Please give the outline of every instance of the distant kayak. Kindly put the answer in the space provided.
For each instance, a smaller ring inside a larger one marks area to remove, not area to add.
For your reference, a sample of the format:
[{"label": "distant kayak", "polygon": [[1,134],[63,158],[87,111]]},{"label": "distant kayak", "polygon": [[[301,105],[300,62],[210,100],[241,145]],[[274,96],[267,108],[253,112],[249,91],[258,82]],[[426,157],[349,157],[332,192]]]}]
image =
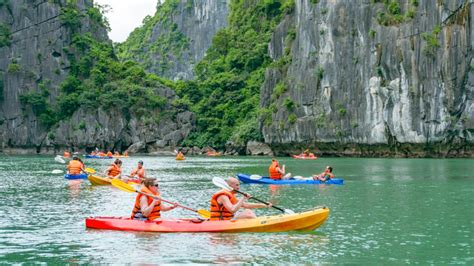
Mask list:
[{"label": "distant kayak", "polygon": [[100,159],[111,159],[114,157],[110,156],[106,156],[90,155],[85,155],[85,158],[89,158]]},{"label": "distant kayak", "polygon": [[292,155],[293,158],[298,159],[313,160],[318,159],[318,157],[309,155],[303,155],[299,154],[301,155]]},{"label": "distant kayak", "polygon": [[311,180],[313,179],[308,180],[292,179],[293,178],[281,180],[274,180],[268,177],[262,177],[255,175],[237,174],[238,178],[244,183],[257,184],[261,184],[284,185],[294,185],[307,184],[311,185],[318,184],[333,184],[342,185],[344,181],[342,178],[335,178],[328,180],[324,182],[319,180]]},{"label": "distant kayak", "polygon": [[85,174],[79,174],[75,175],[69,174],[65,174],[64,177],[69,180],[83,179],[87,179],[87,176],[89,175]]},{"label": "distant kayak", "polygon": [[329,215],[329,209],[325,207],[319,207],[308,211],[292,214],[282,214],[270,216],[262,216],[252,219],[245,219],[218,221],[213,221],[198,219],[162,219],[158,221],[151,221],[133,220],[128,217],[96,217],[86,218],[85,223],[87,228],[114,230],[129,231],[160,232],[172,233],[183,232],[223,232],[227,233],[250,232],[280,232],[297,230],[304,231],[310,231],[315,229],[322,225]]}]

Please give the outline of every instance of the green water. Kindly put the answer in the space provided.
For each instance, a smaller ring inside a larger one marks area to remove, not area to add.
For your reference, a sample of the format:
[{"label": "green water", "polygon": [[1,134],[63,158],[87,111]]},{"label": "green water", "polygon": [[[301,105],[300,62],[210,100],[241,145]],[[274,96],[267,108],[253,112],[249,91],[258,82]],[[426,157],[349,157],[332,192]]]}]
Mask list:
[{"label": "green water", "polygon": [[[324,158],[313,161],[279,158],[294,175],[305,175],[322,172],[327,164],[333,166],[336,176],[344,177],[346,183],[341,186],[284,186],[276,188],[260,185],[243,185],[241,189],[263,199],[270,199],[277,205],[296,211],[306,210],[314,206],[327,205],[331,210],[329,219],[319,228],[311,232],[219,234],[199,233],[175,234],[143,233],[94,230],[85,229],[84,219],[89,216],[126,216],[130,214],[135,196],[109,186],[93,187],[86,181],[80,184],[70,184],[60,175],[50,174],[53,169],[65,169],[49,156],[1,156],[0,164],[0,263],[36,262],[59,263],[253,263],[390,264],[414,263],[429,264],[474,264],[474,160],[452,159],[360,159]],[[225,177],[239,172],[265,175],[270,158],[260,157],[190,157],[185,161],[177,162],[171,157],[134,157],[124,159],[124,168],[128,173],[141,158],[149,174],[159,178],[163,197],[198,209],[207,208],[210,197],[217,189],[210,180],[215,176]],[[110,161],[85,159],[86,166],[104,170]],[[166,217],[192,217],[194,214],[179,208],[162,215]],[[278,214],[276,210],[258,209],[256,214]]]}]

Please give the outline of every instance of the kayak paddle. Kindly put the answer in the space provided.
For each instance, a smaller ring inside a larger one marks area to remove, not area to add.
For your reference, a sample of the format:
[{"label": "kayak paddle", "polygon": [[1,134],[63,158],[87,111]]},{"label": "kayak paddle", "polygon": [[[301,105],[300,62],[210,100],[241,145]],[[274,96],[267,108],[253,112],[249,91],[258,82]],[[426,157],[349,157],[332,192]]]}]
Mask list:
[{"label": "kayak paddle", "polygon": [[[226,181],[219,177],[214,177],[213,180],[212,180],[215,185],[229,191],[235,191],[240,194],[244,195],[248,195],[238,190],[236,190],[229,186]],[[294,214],[294,211],[293,211],[289,209],[283,209],[279,207],[272,205],[272,207],[284,213],[289,214]],[[257,201],[265,204],[268,205],[271,203],[267,202],[266,202],[252,196],[251,195],[251,199],[253,199]]]},{"label": "kayak paddle", "polygon": [[86,173],[91,174],[95,174],[96,172],[96,170],[92,168],[86,168],[84,169]]},{"label": "kayak paddle", "polygon": [[169,201],[157,196],[148,194],[135,189],[130,185],[118,179],[113,179],[111,182],[112,185],[120,189],[121,190],[131,193],[135,192],[144,195],[172,204],[176,204],[178,207],[198,213],[200,216],[207,219],[210,218],[210,212],[207,210],[202,209],[196,210],[176,203]]}]

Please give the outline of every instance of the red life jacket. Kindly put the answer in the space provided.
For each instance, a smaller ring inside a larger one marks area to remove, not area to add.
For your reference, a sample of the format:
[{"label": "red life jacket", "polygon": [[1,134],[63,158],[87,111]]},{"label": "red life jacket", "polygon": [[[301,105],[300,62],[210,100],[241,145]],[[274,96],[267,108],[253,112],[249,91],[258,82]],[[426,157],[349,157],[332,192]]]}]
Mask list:
[{"label": "red life jacket", "polygon": [[108,174],[106,175],[113,177],[114,177],[121,173],[122,171],[123,170],[114,163],[112,163],[111,167],[112,168],[108,170]]},{"label": "red life jacket", "polygon": [[269,168],[269,177],[272,179],[277,180],[281,179],[283,175],[278,171],[277,172],[278,163],[272,163],[270,167]]},{"label": "red life jacket", "polygon": [[230,198],[230,202],[235,205],[238,201],[234,194],[230,192],[225,190],[221,190],[213,195],[211,199],[211,203],[210,210],[211,213],[210,220],[229,220],[233,218],[235,214],[226,209],[224,205],[219,203],[217,200],[220,196],[224,195]]},{"label": "red life jacket", "polygon": [[[147,197],[148,205],[150,205],[154,199],[151,197],[145,195],[139,194],[138,194],[136,198],[133,210],[132,209],[131,219],[133,219],[140,216],[145,217],[142,213],[141,211],[140,200],[142,196]],[[151,221],[161,217],[161,201],[158,201],[155,205],[152,211],[146,218]],[[145,187],[141,188],[141,192],[158,196],[160,195],[158,193],[154,193]]]},{"label": "red life jacket", "polygon": [[69,163],[67,169],[68,167],[69,174],[71,174],[76,175],[81,173],[81,169],[83,166],[83,165],[80,161],[76,160],[71,160]]}]

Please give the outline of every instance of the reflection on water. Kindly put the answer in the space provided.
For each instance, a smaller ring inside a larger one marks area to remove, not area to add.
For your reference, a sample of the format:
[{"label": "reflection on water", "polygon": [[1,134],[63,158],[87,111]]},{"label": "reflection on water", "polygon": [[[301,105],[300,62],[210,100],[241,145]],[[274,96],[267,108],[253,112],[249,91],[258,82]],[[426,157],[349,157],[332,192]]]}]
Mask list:
[{"label": "reflection on water", "polygon": [[[2,203],[0,210],[0,263],[34,262],[55,264],[74,263],[135,263],[139,264],[190,263],[246,263],[269,264],[279,263],[346,264],[407,264],[472,264],[474,243],[473,179],[474,165],[471,160],[389,159],[359,159],[323,158],[313,161],[282,159],[294,175],[309,176],[328,165],[333,166],[336,176],[344,177],[346,183],[341,186],[328,185],[272,186],[242,184],[241,190],[265,201],[270,201],[281,208],[302,211],[324,205],[330,208],[330,217],[318,230],[311,232],[215,234],[204,233],[169,234],[92,230],[85,230],[84,218],[91,216],[130,216],[136,194],[126,193],[111,186],[91,186],[87,180],[69,182],[59,175],[52,175],[51,171],[60,167],[51,157],[43,156],[0,157],[0,199]],[[212,183],[212,176],[224,177],[241,173],[266,175],[270,158],[260,157],[187,157],[186,161],[178,163],[171,157],[144,157],[125,158],[123,166],[126,173],[134,168],[139,160],[143,160],[148,173],[159,178],[162,197],[196,209],[208,209],[211,196],[220,189]],[[99,171],[105,169],[112,161],[104,160],[85,160],[86,165]],[[180,209],[164,213],[163,217],[196,217],[195,213]],[[277,209],[254,209],[257,215],[281,214]]]}]

